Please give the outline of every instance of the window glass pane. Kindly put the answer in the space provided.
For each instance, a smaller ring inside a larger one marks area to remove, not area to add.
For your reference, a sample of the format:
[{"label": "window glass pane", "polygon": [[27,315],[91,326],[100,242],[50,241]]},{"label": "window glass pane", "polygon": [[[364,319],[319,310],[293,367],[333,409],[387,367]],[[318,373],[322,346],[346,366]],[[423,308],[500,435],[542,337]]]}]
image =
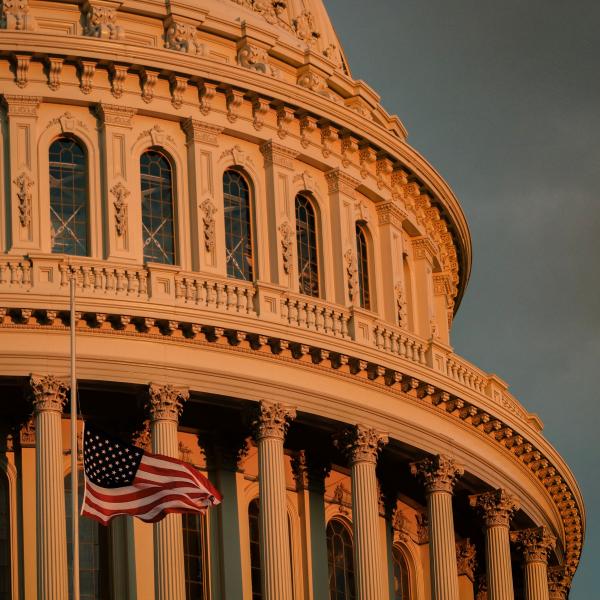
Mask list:
[{"label": "window glass pane", "polygon": [[[79,550],[80,572],[80,600],[109,600],[110,596],[109,589],[109,565],[108,528],[88,518],[80,518],[79,523]],[[69,581],[69,598],[73,598],[72,589],[72,576],[73,556],[71,522],[71,474],[65,478],[65,495],[67,538],[67,550]],[[80,510],[83,499],[84,490],[82,472],[79,472],[78,498]]]},{"label": "window glass pane", "polygon": [[252,244],[250,194],[247,181],[241,174],[233,170],[226,170],[223,176],[224,209],[227,273],[229,277],[249,281],[253,280],[253,248]]},{"label": "window glass pane", "polygon": [[49,162],[51,241],[52,252],[83,256],[88,255],[88,197],[86,156],[83,149],[75,140],[67,138],[60,138],[52,143],[49,150]]},{"label": "window glass pane", "polygon": [[140,161],[142,208],[142,224],[143,254],[145,262],[155,262],[165,264],[175,264],[175,252],[172,174],[171,167],[167,158],[157,151],[147,151],[141,156]]},{"label": "window glass pane", "polygon": [[326,531],[328,558],[329,580],[330,600],[355,600],[356,596],[355,589],[353,555],[353,546],[352,539],[348,530],[345,525],[338,520],[334,519],[328,523]]},{"label": "window glass pane", "polygon": [[316,221],[314,209],[312,204],[308,198],[302,195],[298,195],[295,202],[296,214],[296,230],[297,252],[299,279],[299,289],[300,293],[315,297],[319,297],[319,282],[317,248],[316,225]]},{"label": "window glass pane", "polygon": [[182,526],[184,545],[185,573],[186,600],[205,600],[206,596],[206,582],[205,578],[206,568],[206,558],[205,554],[206,542],[205,516],[194,513],[184,513],[182,516]]},{"label": "window glass pane", "polygon": [[371,308],[369,281],[368,256],[367,243],[365,232],[362,226],[357,223],[356,228],[357,262],[360,306],[368,310]]},{"label": "window glass pane", "polygon": [[394,600],[410,600],[409,591],[408,569],[406,561],[402,553],[399,548],[395,547],[393,549],[393,565],[394,587]]}]

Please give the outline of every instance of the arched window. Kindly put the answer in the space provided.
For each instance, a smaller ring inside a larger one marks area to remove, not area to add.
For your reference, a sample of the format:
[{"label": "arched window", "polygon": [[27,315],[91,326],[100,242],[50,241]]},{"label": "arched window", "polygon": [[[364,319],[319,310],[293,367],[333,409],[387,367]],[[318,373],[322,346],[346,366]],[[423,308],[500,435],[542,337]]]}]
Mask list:
[{"label": "arched window", "polygon": [[78,142],[70,138],[59,138],[50,145],[49,152],[50,208],[51,232],[51,251],[55,253],[62,253],[80,256],[88,256],[88,177],[85,151]]},{"label": "arched window", "polygon": [[248,181],[238,172],[230,169],[225,171],[223,177],[224,210],[226,245],[226,253],[227,273],[229,277],[248,281],[252,281],[254,274],[250,196]]},{"label": "arched window", "polygon": [[184,542],[185,574],[186,600],[206,600],[207,596],[206,587],[206,539],[205,516],[195,513],[184,513],[182,516],[182,526]]},{"label": "arched window", "polygon": [[[259,499],[257,498],[250,502],[248,509],[250,548],[251,584],[252,582],[252,600],[262,600],[261,569],[260,542],[260,527],[259,523],[260,513],[260,508]],[[294,588],[294,572],[292,558],[293,554],[292,547],[292,543],[291,522],[288,514],[288,534],[290,542],[290,565],[292,577],[292,591]],[[294,597],[294,591],[292,597]]]},{"label": "arched window", "polygon": [[340,521],[336,519],[329,520],[326,530],[328,559],[330,600],[355,600],[356,597],[354,575],[353,548],[352,538],[346,526]]},{"label": "arched window", "polygon": [[[108,527],[103,526],[91,519],[81,518],[79,522],[79,550],[80,572],[80,600],[108,600],[112,597],[109,588],[109,552]],[[69,581],[69,598],[73,598],[72,589],[72,541],[71,518],[71,474],[65,478],[65,495]],[[84,492],[81,474],[79,478],[78,497],[80,510]]]},{"label": "arched window", "polygon": [[299,280],[299,289],[300,293],[315,297],[319,297],[319,285],[318,256],[315,211],[312,202],[305,196],[299,193],[295,200],[296,226],[297,252]]},{"label": "arched window", "polygon": [[362,225],[357,222],[356,227],[357,261],[359,296],[360,306],[365,309],[370,310],[371,306],[370,287],[369,275],[368,254],[367,239],[365,231]]},{"label": "arched window", "polygon": [[0,469],[0,600],[8,600],[12,597],[11,590],[11,564],[10,541],[10,516],[9,493],[8,479],[2,469]]},{"label": "arched window", "polygon": [[142,218],[143,256],[145,262],[154,262],[166,264],[175,264],[175,243],[172,171],[169,161],[162,153],[154,150],[148,150],[140,157]]},{"label": "arched window", "polygon": [[409,575],[408,566],[404,555],[398,547],[394,546],[392,551],[394,586],[394,593],[393,600],[410,600],[409,585]]}]

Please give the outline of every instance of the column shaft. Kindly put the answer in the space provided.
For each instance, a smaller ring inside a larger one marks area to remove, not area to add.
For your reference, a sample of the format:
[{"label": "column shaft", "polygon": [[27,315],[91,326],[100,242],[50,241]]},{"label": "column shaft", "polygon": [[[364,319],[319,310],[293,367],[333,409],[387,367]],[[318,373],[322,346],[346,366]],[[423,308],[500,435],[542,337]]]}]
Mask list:
[{"label": "column shaft", "polygon": [[427,499],[429,519],[430,541],[429,545],[431,572],[432,600],[458,600],[458,578],[452,506],[452,495],[446,492],[434,491],[429,494]]},{"label": "column shaft", "polygon": [[265,437],[258,440],[259,476],[259,491],[260,511],[259,515],[262,576],[262,592],[264,600],[292,600],[292,585],[290,548],[284,464],[283,438]]},{"label": "column shaft", "polygon": [[38,597],[47,600],[65,600],[68,596],[67,555],[66,524],[64,490],[63,456],[61,438],[61,415],[59,411],[38,411],[36,417],[36,452],[37,474],[36,495],[38,540],[37,541],[37,561]]},{"label": "column shaft", "polygon": [[514,593],[510,551],[509,530],[507,525],[500,525],[487,527],[486,532],[486,541],[487,555],[486,559],[488,592],[488,596],[489,600],[510,600],[514,599]]},{"label": "column shaft", "polygon": [[352,497],[355,552],[356,590],[358,600],[379,600],[383,592],[382,573],[382,566],[379,535],[378,492],[374,462],[355,462],[352,466]]},{"label": "column shaft", "polygon": [[545,562],[526,562],[524,569],[525,581],[525,600],[549,600],[549,592],[547,566]]}]

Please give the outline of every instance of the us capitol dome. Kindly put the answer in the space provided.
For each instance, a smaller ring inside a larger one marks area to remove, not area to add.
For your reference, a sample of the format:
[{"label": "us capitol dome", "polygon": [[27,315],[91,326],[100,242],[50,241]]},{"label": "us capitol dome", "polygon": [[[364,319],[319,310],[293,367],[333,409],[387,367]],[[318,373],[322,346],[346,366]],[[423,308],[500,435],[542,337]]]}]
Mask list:
[{"label": "us capitol dome", "polygon": [[121,516],[106,527],[82,518],[80,525],[81,599],[86,600],[565,600],[580,557],[585,525],[583,500],[570,468],[542,435],[543,423],[511,394],[506,383],[453,353],[451,326],[468,282],[472,259],[469,229],[457,198],[436,170],[407,143],[404,125],[381,106],[378,94],[353,75],[321,0],[2,0],[0,18],[0,200],[0,600],[67,600],[72,551],[68,516],[70,485],[69,390],[69,280],[75,278],[79,415],[100,427],[155,452],[182,458],[204,471],[224,496],[223,504],[205,515],[171,515],[156,525]]}]

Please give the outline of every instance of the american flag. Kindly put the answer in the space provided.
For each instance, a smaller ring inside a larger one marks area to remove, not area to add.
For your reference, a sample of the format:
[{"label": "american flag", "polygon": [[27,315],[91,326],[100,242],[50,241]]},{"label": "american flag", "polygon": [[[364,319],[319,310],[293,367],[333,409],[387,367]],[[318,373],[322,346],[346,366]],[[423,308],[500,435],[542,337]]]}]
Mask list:
[{"label": "american flag", "polygon": [[158,522],[168,513],[201,512],[221,502],[222,497],[203,474],[190,465],[179,460],[158,454],[152,454],[132,445],[117,440],[86,425],[83,443],[83,456],[85,479],[85,490],[81,514],[107,525],[112,518],[118,515],[132,515],[146,522]]}]

